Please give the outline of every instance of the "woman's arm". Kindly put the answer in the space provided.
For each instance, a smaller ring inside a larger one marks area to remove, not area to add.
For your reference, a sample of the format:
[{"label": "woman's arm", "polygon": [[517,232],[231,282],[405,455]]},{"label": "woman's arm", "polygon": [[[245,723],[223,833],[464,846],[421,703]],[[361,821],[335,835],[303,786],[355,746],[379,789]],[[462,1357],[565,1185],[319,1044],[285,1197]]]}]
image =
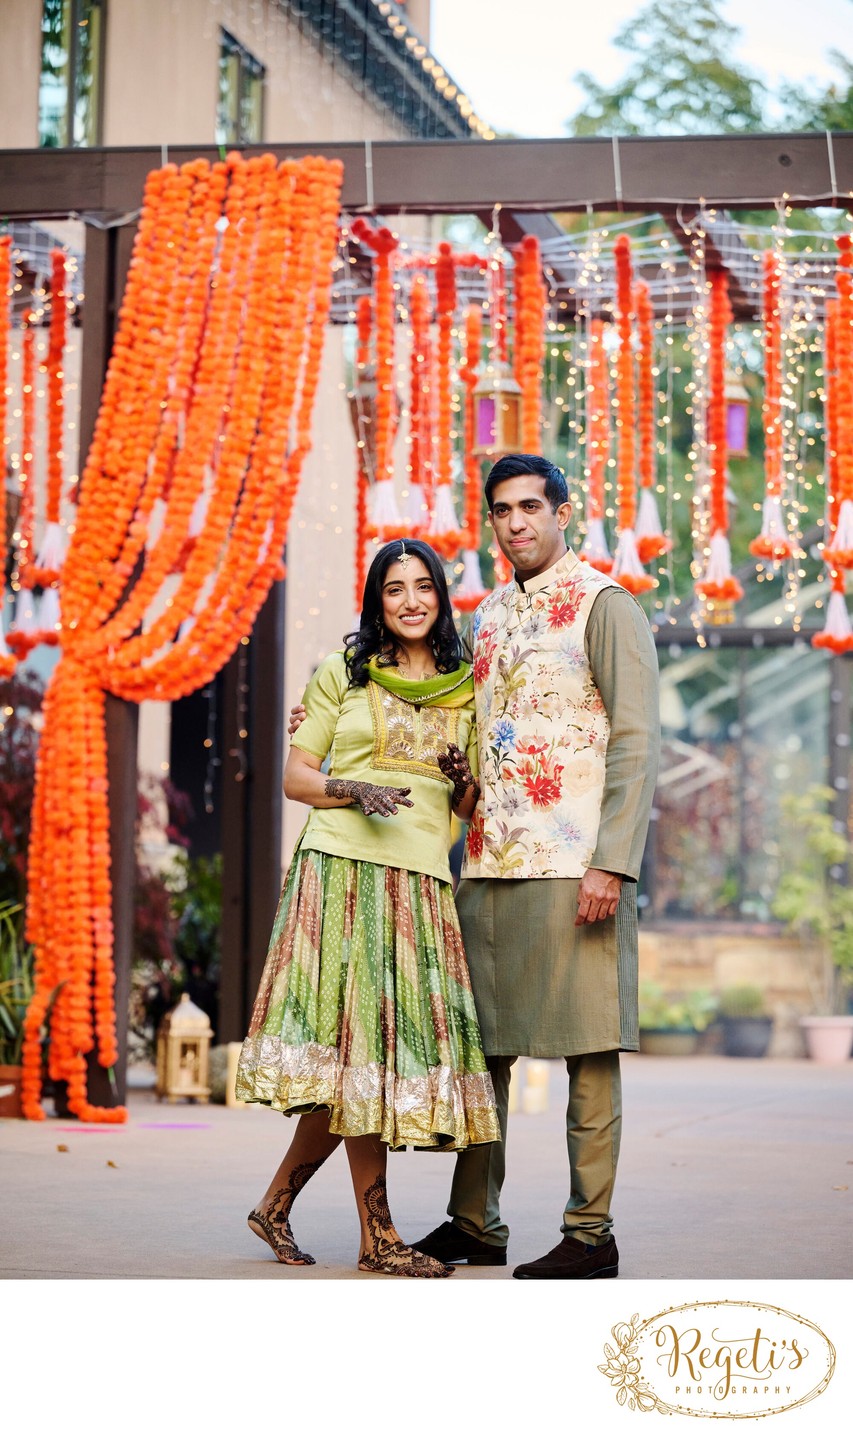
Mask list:
[{"label": "woman's arm", "polygon": [[358,781],[334,779],[321,772],[321,759],[301,749],[291,747],[284,770],[284,793],[287,798],[304,803],[316,808],[331,808],[356,805],[367,815],[389,816],[396,813],[399,806],[414,807],[408,796],[410,789],[376,785]]}]

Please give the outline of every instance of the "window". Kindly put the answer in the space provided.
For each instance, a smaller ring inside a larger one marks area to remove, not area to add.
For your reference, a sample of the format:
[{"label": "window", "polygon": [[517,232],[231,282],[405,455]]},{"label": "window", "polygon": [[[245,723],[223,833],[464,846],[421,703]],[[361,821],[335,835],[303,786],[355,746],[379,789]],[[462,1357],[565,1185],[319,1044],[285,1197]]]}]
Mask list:
[{"label": "window", "polygon": [[41,67],[39,102],[39,143],[45,147],[77,147],[98,144],[101,139],[101,103],[105,0],[43,0]]},{"label": "window", "polygon": [[265,67],[227,32],[221,30],[218,98],[216,124],[216,141],[220,144],[259,142],[263,137],[263,91],[265,76]]}]

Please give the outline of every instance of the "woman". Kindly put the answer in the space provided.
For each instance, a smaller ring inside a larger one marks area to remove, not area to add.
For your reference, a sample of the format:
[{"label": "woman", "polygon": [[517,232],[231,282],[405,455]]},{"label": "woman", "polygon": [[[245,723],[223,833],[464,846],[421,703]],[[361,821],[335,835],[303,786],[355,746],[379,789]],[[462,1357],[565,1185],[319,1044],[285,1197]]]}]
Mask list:
[{"label": "woman", "polygon": [[454,1149],[498,1139],[499,1131],[451,888],[448,858],[450,810],[466,820],[479,795],[467,756],[475,753],[472,680],[455,627],[443,570],[435,552],[421,541],[395,540],[378,551],[367,575],[360,628],[318,667],[304,694],[306,718],[293,740],[284,775],[285,796],[313,807],[286,877],[268,956],[238,1070],[237,1097],[301,1115],[289,1150],[248,1222],[285,1264],[313,1263],[294,1240],[288,1219],[294,1198],[343,1139],[362,1226],[359,1270],[410,1277],[444,1277],[453,1270],[403,1244],[390,1217],[386,1188],[387,1149],[411,1146]]}]

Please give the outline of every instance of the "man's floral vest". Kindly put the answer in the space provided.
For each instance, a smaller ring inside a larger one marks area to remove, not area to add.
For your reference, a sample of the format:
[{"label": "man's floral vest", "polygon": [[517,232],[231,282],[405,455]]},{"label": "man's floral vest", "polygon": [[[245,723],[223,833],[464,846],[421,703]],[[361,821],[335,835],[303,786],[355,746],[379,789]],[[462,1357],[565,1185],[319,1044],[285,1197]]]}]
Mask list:
[{"label": "man's floral vest", "polygon": [[584,636],[591,605],[603,589],[620,586],[567,550],[566,557],[522,587],[514,581],[489,595],[475,613],[473,624],[473,665],[482,795],[469,825],[462,871],[462,878],[580,878],[589,866],[596,844],[605,778],[605,758],[611,726],[585,653]]}]

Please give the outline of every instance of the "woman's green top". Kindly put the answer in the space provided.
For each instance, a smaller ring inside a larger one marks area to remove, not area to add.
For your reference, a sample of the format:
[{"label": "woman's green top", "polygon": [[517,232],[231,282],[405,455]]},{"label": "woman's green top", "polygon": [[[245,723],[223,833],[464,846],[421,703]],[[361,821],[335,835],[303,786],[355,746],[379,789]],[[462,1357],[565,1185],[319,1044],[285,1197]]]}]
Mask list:
[{"label": "woman's green top", "polygon": [[451,880],[448,861],[452,786],[439,769],[436,758],[453,742],[466,754],[474,774],[478,772],[472,683],[468,664],[453,673],[419,683],[407,682],[389,670],[371,668],[372,677],[365,687],[349,687],[343,653],[335,652],[322,661],[309,682],[302,699],[307,715],[291,742],[322,761],[329,756],[329,776],[409,789],[413,808],[400,807],[394,816],[365,815],[356,805],[312,810],[300,841],[301,847],[428,875],[446,882]]}]

